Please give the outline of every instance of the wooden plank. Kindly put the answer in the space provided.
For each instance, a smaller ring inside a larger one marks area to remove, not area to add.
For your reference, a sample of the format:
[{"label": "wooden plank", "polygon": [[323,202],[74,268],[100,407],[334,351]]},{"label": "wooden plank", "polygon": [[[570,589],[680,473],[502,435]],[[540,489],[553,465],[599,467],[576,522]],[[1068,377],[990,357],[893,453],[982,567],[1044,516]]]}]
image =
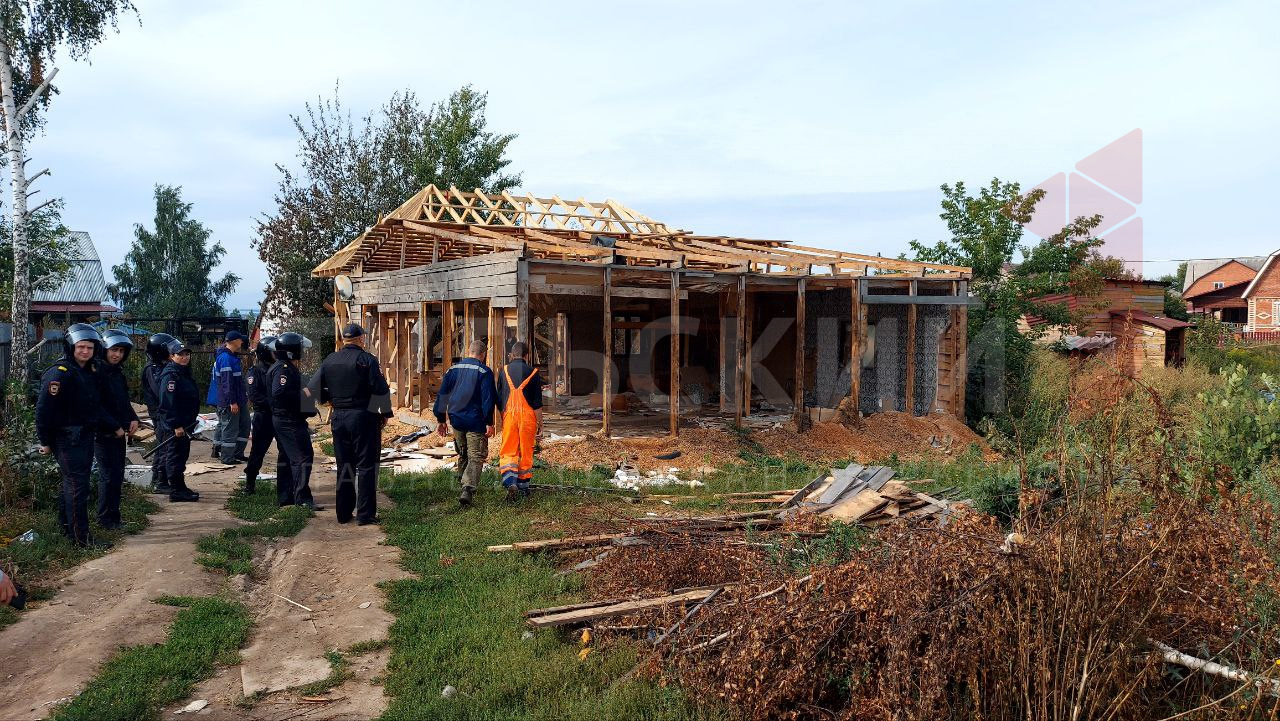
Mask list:
[{"label": "wooden plank", "polygon": [[744,338],[745,343],[744,364],[742,370],[744,391],[741,401],[742,413],[744,417],[751,415],[751,400],[753,389],[753,370],[756,360],[753,356],[754,352],[753,336],[754,332],[755,298],[744,286],[744,291],[747,296]]},{"label": "wooden plank", "polygon": [[491,553],[508,552],[512,551],[525,553],[529,553],[587,547],[602,545],[608,545],[616,540],[630,537],[634,535],[630,533],[610,533],[558,538],[488,546],[487,551]]},{"label": "wooden plank", "polygon": [[963,296],[948,296],[944,295],[932,296],[893,294],[870,294],[862,296],[862,303],[872,305],[946,305],[965,306],[978,304],[976,300]]},{"label": "wooden plank", "polygon": [[719,587],[710,589],[698,589],[656,598],[620,602],[610,605],[535,616],[529,619],[528,624],[535,628],[541,628],[574,624],[596,620],[679,604],[701,601],[719,592]]},{"label": "wooden plank", "polygon": [[906,373],[904,412],[911,415],[915,415],[914,407],[915,385],[917,318],[917,305],[908,306],[907,320]]},{"label": "wooden plank", "polygon": [[737,306],[735,354],[736,371],[735,386],[737,390],[734,406],[735,425],[741,427],[744,403],[743,398],[744,394],[749,394],[749,388],[744,387],[745,375],[743,371],[746,360],[745,350],[746,320],[746,300],[747,296],[745,276],[739,276],[737,286]]},{"label": "wooden plank", "polygon": [[[534,294],[584,296],[594,297],[600,295],[601,287],[595,284],[589,285],[556,284],[536,282],[531,282],[529,286],[529,293]],[[629,298],[655,299],[660,300],[669,298],[670,290],[663,288],[639,288],[620,286],[613,286],[612,291],[614,297]],[[681,293],[681,299],[688,299],[688,291]]]},{"label": "wooden plank", "polygon": [[681,342],[680,331],[680,291],[679,286],[680,280],[678,272],[672,272],[670,280],[670,307],[671,325],[670,344],[669,431],[672,436],[678,436],[679,426],[680,400],[682,393],[680,359]]},{"label": "wooden plank", "polygon": [[827,479],[827,474],[822,474],[811,481],[802,488],[798,490],[788,499],[783,504],[784,507],[791,507],[796,505],[802,501]]},{"label": "wooden plank", "polygon": [[821,504],[836,503],[858,480],[860,475],[864,470],[864,466],[857,464],[851,464],[844,469],[832,469],[833,482],[822,495],[817,498],[817,502]]},{"label": "wooden plank", "polygon": [[851,329],[850,374],[851,386],[849,399],[851,412],[857,417],[860,409],[860,386],[862,343],[863,333],[862,324],[861,281],[854,277],[851,281]]},{"label": "wooden plank", "polygon": [[613,361],[612,345],[613,339],[611,298],[612,272],[611,267],[604,267],[603,274],[602,301],[603,305],[603,325],[602,330],[604,343],[602,373],[602,428],[601,432],[604,438],[610,438],[610,423],[612,396],[612,369]]},{"label": "wooden plank", "polygon": [[442,320],[442,377],[453,364],[454,359],[453,355],[455,342],[455,312],[454,301],[445,301],[442,305],[443,309]]},{"label": "wooden plank", "polygon": [[517,327],[516,332],[517,340],[525,342],[530,347],[530,361],[533,361],[532,346],[531,321],[529,303],[529,271],[527,262],[522,261],[518,264],[517,277],[516,302],[517,316]]},{"label": "wooden plank", "polygon": [[559,377],[558,372],[558,356],[557,352],[559,340],[558,315],[553,313],[548,325],[549,331],[549,349],[547,365],[548,369],[548,381],[552,396],[547,404],[549,410],[555,409],[558,404],[558,394],[557,390]]},{"label": "wooden plank", "polygon": [[805,283],[806,279],[802,277],[797,282],[796,311],[795,371],[795,385],[793,402],[794,422],[798,428],[803,428],[806,420],[804,416],[805,353],[806,319],[806,292]]},{"label": "wooden plank", "polygon": [[872,490],[878,491],[884,487],[893,477],[895,473],[891,468],[877,466],[865,469],[860,475],[860,479],[866,482],[868,488]]}]

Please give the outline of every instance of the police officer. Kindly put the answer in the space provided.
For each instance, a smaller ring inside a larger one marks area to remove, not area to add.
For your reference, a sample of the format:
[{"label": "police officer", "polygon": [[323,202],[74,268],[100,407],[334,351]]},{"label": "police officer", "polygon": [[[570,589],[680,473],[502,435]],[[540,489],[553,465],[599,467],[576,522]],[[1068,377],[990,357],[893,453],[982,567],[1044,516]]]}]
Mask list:
[{"label": "police officer", "polygon": [[[257,475],[260,471],[266,454],[276,436],[273,423],[270,401],[270,370],[275,361],[274,348],[275,336],[263,336],[255,347],[256,361],[245,374],[247,396],[252,409],[251,442],[249,458],[245,471],[246,481],[244,489],[245,494],[253,494],[256,490]],[[294,486],[291,469],[284,453],[277,452],[276,481],[277,499],[280,506],[292,505]]]},{"label": "police officer", "polygon": [[185,482],[185,471],[190,452],[191,432],[195,427],[200,404],[200,395],[190,367],[191,350],[182,340],[174,339],[168,345],[170,360],[159,377],[159,414],[156,427],[163,427],[173,435],[164,449],[165,476],[172,489],[169,496],[170,502],[193,502],[199,500],[199,494],[188,488]]},{"label": "police officer", "polygon": [[297,365],[304,350],[311,343],[299,333],[287,332],[277,338],[275,345],[276,362],[271,368],[268,377],[273,426],[276,435],[278,452],[290,466],[293,483],[292,504],[307,507],[314,511],[324,508],[315,504],[309,484],[314,455],[307,418],[317,415],[312,399],[303,393],[303,380]]},{"label": "police officer", "polygon": [[90,537],[87,505],[95,435],[99,430],[123,438],[125,431],[114,424],[102,411],[94,361],[102,342],[100,335],[89,325],[78,323],[68,327],[63,339],[63,357],[42,376],[36,411],[36,428],[42,454],[54,453],[60,470],[59,521],[62,532],[78,546],[107,546],[111,544],[94,542]]},{"label": "police officer", "polygon": [[[117,329],[108,329],[103,335],[104,358],[99,361],[96,372],[103,411],[111,425],[125,429],[127,437],[137,432],[140,422],[129,398],[128,382],[121,370],[134,345],[127,334]],[[108,529],[118,529],[122,527],[120,508],[128,439],[113,433],[99,433],[95,443],[95,454],[99,468],[97,515],[99,525]]]},{"label": "police officer", "polygon": [[376,491],[381,445],[381,429],[391,415],[390,390],[376,357],[363,350],[364,332],[360,325],[351,322],[342,331],[344,347],[326,358],[307,387],[311,396],[332,405],[331,423],[338,474],[335,507],[338,523],[350,522],[354,511],[358,526],[377,523],[376,506]]},{"label": "police officer", "polygon": [[[168,346],[174,339],[170,334],[157,332],[148,339],[146,351],[150,362],[143,368],[141,383],[142,397],[155,431],[155,440],[157,444],[163,444],[172,433],[163,429],[158,420],[159,414],[159,378],[170,358]],[[163,446],[152,455],[152,493],[168,494],[173,490],[164,476],[164,456],[167,446]]]}]

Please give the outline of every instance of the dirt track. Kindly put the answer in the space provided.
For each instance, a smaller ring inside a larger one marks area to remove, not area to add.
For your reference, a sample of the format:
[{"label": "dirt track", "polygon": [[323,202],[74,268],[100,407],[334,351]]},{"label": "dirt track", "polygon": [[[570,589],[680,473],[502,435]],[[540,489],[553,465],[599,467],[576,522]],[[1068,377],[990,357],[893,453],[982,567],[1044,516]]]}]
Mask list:
[{"label": "dirt track", "polygon": [[[291,693],[273,694],[250,709],[235,705],[243,693],[300,686],[329,676],[325,651],[345,649],[355,642],[385,638],[392,618],[383,608],[384,598],[376,583],[401,576],[397,548],[380,545],[385,536],[377,526],[338,525],[333,510],[335,474],[319,464],[311,482],[317,501],[325,506],[300,534],[269,546],[257,561],[260,574],[257,580],[227,579],[194,563],[196,539],[239,522],[225,510],[225,501],[239,480],[239,468],[191,477],[188,483],[203,496],[198,504],[162,504],[146,531],[123,542],[107,555],[69,571],[56,597],[23,614],[20,621],[0,632],[0,658],[23,660],[21,664],[7,664],[0,683],[0,720],[46,718],[52,705],[78,693],[120,646],[162,642],[178,609],[150,602],[161,595],[211,596],[227,584],[254,613],[255,625],[239,666],[218,669],[216,675],[199,686],[192,698],[211,702],[201,715],[219,718],[260,720],[297,717],[303,705],[313,710],[302,718],[372,718],[386,708],[381,689],[369,683],[386,668],[387,650],[352,658],[353,678],[328,694],[338,700],[321,706],[304,702]],[[312,609],[305,611],[274,595],[284,596]],[[201,459],[205,447],[197,445],[192,458]],[[187,704],[183,702],[165,711],[165,716]],[[381,496],[380,509],[390,503]]]}]

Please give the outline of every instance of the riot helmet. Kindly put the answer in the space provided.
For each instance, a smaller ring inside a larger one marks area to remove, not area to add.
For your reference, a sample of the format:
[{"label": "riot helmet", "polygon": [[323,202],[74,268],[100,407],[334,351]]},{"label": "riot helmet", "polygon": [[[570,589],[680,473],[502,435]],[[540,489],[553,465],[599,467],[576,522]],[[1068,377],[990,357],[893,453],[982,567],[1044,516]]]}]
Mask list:
[{"label": "riot helmet", "polygon": [[275,361],[275,350],[276,336],[267,335],[260,338],[254,349],[256,356],[259,361],[269,365]]},{"label": "riot helmet", "polygon": [[90,341],[95,343],[95,357],[101,349],[103,339],[96,329],[86,323],[77,323],[68,327],[63,337],[63,349],[66,357],[70,358],[74,356],[74,348],[77,342]]},{"label": "riot helmet", "polygon": [[125,354],[121,364],[127,360],[134,345],[127,333],[118,329],[108,329],[103,334],[103,343],[104,351],[116,347],[122,347]]},{"label": "riot helmet", "polygon": [[287,332],[277,338],[274,344],[275,355],[278,360],[300,360],[304,348],[310,345],[309,341],[299,333]]},{"label": "riot helmet", "polygon": [[174,337],[166,333],[158,333],[151,336],[148,340],[146,350],[147,354],[153,363],[162,364],[169,360],[170,353],[168,347],[170,342],[174,341]]}]

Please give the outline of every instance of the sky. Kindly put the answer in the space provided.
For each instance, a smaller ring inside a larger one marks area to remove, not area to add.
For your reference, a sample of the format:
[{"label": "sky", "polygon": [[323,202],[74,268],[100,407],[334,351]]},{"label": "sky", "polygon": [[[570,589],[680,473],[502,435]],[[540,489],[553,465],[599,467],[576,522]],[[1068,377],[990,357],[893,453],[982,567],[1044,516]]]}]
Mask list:
[{"label": "sky", "polygon": [[31,168],[51,168],[35,187],[65,200],[64,223],[92,234],[107,269],[127,254],[135,223],[152,224],[155,184],[181,185],[194,214],[227,250],[222,268],[243,278],[227,306],[256,308],[268,278],[251,245],[256,219],[272,211],[279,165],[294,166],[298,138],[289,117],[338,88],[345,105],[358,115],[374,110],[398,90],[410,89],[426,101],[440,100],[465,83],[487,93],[490,129],[518,134],[508,153],[527,193],[619,202],[675,226],[702,234],[785,239],[808,245],[895,256],[913,239],[934,242],[947,234],[938,215],[941,183],[985,184],[994,176],[1033,187],[1137,129],[1141,140],[1141,203],[1130,209],[1142,222],[1142,247],[1126,246],[1124,255],[1151,278],[1172,270],[1176,259],[1266,254],[1280,247],[1270,213],[1279,181],[1280,45],[1270,36],[1280,20],[1280,3],[1082,2],[1069,6],[1017,2],[812,3],[808,2],[484,3],[225,1],[134,0],[139,9],[82,62],[62,57],[44,133],[31,144]]}]

